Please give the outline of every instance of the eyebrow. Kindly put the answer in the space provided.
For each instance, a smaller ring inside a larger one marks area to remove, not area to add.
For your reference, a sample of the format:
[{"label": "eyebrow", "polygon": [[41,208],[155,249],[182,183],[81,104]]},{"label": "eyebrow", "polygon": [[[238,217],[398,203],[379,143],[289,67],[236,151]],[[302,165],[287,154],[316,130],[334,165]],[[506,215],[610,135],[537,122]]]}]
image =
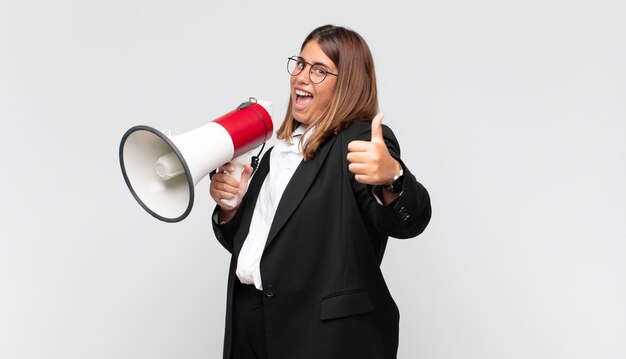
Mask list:
[{"label": "eyebrow", "polygon": [[332,68],[326,64],[322,62],[312,62],[312,63],[308,61],[301,56],[297,56],[297,58],[305,62],[309,63],[313,65],[321,65],[325,67],[330,70]]}]

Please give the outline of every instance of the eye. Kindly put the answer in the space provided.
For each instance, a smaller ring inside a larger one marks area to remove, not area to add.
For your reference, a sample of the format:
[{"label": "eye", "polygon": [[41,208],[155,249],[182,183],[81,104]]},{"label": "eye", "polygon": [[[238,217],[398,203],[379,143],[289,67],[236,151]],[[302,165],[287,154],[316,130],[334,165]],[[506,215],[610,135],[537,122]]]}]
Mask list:
[{"label": "eye", "polygon": [[298,59],[296,63],[296,67],[302,70],[303,69],[306,67],[306,62],[300,59]]},{"label": "eye", "polygon": [[323,67],[318,65],[317,65],[312,68],[312,72],[316,75],[322,77],[326,76],[328,71]]}]

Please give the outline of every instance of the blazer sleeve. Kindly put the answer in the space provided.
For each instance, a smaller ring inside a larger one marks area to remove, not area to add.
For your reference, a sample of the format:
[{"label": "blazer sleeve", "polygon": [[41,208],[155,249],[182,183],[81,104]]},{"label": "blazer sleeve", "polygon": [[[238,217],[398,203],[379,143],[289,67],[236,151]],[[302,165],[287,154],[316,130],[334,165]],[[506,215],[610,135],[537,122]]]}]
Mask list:
[{"label": "blazer sleeve", "polygon": [[227,250],[232,253],[233,249],[233,239],[240,222],[242,210],[239,208],[235,215],[229,222],[222,224],[217,222],[219,206],[216,205],[211,218],[212,225],[214,233],[216,238],[223,247]]},{"label": "blazer sleeve", "polygon": [[[416,178],[400,157],[400,146],[392,130],[383,124],[383,136],[391,156],[398,160],[402,166],[404,173],[404,180],[401,195],[394,201],[386,205],[382,205],[377,201],[372,192],[372,186],[363,184],[356,181],[353,174],[347,170],[348,166],[347,158],[345,164],[345,169],[348,173],[355,196],[362,213],[380,234],[402,239],[415,237],[424,231],[431,218],[431,207],[429,194],[422,184],[418,182]],[[371,137],[371,125],[365,122],[366,126],[361,125],[357,135],[348,141],[357,140],[369,141]],[[345,149],[347,157],[347,145]]]}]

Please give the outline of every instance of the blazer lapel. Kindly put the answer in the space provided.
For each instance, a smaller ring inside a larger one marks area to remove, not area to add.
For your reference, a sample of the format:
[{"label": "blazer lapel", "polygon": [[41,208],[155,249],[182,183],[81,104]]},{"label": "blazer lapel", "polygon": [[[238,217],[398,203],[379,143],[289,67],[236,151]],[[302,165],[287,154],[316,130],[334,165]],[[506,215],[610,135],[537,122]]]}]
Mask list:
[{"label": "blazer lapel", "polygon": [[333,136],[320,147],[315,157],[309,161],[302,161],[291,178],[281,198],[276,211],[274,219],[271,226],[265,248],[267,248],[277,234],[282,228],[293,212],[298,206],[309,189],[311,185],[329,152],[337,136]]}]

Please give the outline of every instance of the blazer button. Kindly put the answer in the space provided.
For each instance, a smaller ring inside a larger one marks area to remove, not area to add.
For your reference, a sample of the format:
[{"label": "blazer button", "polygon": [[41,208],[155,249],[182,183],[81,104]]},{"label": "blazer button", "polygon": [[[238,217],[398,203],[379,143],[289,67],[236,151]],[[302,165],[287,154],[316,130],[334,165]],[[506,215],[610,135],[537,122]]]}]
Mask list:
[{"label": "blazer button", "polygon": [[275,295],[275,290],[274,288],[271,284],[269,285],[264,286],[263,291],[264,295],[267,297],[274,297]]}]

